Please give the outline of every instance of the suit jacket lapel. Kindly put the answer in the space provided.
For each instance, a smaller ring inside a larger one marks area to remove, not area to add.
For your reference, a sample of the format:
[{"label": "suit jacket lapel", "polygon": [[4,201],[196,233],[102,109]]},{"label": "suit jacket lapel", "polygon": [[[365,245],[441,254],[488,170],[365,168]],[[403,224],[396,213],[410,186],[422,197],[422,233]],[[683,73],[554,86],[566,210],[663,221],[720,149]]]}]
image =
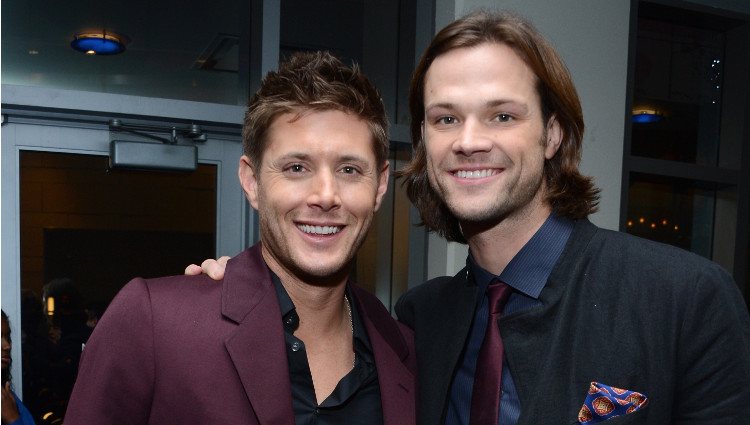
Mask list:
[{"label": "suit jacket lapel", "polygon": [[416,336],[418,355],[417,360],[419,369],[418,384],[420,388],[420,423],[429,424],[443,423],[453,376],[459,365],[460,358],[469,333],[474,314],[476,299],[476,287],[469,277],[469,271],[466,267],[448,282],[443,282],[438,294],[434,299],[435,303],[429,310],[431,314]]},{"label": "suit jacket lapel", "polygon": [[[399,326],[386,310],[381,303],[368,294],[362,294],[362,289],[352,285],[353,292],[372,347],[378,374],[384,422],[390,424],[415,423],[416,419],[416,391],[414,381],[414,353],[409,351],[409,346],[399,330]],[[412,364],[412,371],[407,365]]]},{"label": "suit jacket lapel", "polygon": [[242,383],[250,403],[260,423],[265,424],[292,424],[295,420],[293,411],[288,366],[279,306],[268,270],[260,254],[260,243],[229,261],[226,269],[222,297],[222,314],[239,324],[236,332],[226,341],[225,345]]},{"label": "suit jacket lapel", "polygon": [[[555,394],[562,393],[579,395],[584,398],[588,383],[581,383],[580,393],[570,391],[566,373],[540,374],[540,371],[549,370],[550,355],[538,356],[532,355],[536,353],[548,353],[551,346],[560,349],[559,330],[559,323],[571,326],[570,317],[559,315],[564,311],[570,311],[568,299],[580,300],[582,294],[570,290],[571,279],[581,277],[591,279],[590,275],[580,272],[579,268],[591,258],[586,254],[588,245],[597,231],[596,227],[587,220],[578,220],[565,248],[556,263],[540,296],[542,306],[502,319],[501,332],[504,343],[506,357],[510,365],[521,406],[532,406],[534,401],[544,404],[545,399],[560,403],[560,409],[555,411],[558,415],[564,404]],[[523,408],[517,424],[548,423],[553,411],[543,409]],[[555,363],[556,369],[565,370],[572,365],[562,365]],[[545,388],[544,396],[539,395],[540,388]],[[575,417],[576,409],[570,416]],[[574,356],[572,348],[570,356]]]}]

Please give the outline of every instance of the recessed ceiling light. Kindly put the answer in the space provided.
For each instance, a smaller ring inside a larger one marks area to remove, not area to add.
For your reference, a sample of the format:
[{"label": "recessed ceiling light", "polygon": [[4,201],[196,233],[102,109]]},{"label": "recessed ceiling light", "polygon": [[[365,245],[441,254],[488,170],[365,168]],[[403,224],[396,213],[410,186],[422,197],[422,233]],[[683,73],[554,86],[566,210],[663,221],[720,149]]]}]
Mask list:
[{"label": "recessed ceiling light", "polygon": [[640,108],[632,110],[632,115],[631,119],[633,123],[643,124],[659,122],[663,119],[664,115],[661,111],[654,109],[650,109]]},{"label": "recessed ceiling light", "polygon": [[71,44],[71,48],[89,55],[112,55],[122,53],[125,49],[125,44],[129,41],[126,37],[104,31],[98,32],[88,32],[76,34]]}]

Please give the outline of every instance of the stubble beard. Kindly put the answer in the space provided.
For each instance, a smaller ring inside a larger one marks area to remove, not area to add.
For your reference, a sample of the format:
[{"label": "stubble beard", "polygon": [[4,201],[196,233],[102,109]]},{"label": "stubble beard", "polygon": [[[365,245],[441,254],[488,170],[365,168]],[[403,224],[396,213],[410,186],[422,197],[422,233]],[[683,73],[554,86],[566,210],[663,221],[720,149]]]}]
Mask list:
[{"label": "stubble beard", "polygon": [[[485,204],[471,208],[467,208],[451,194],[447,184],[443,185],[438,181],[434,167],[428,160],[428,174],[430,185],[451,213],[459,222],[464,232],[464,236],[468,237],[467,230],[472,228],[478,231],[494,226],[510,217],[521,219],[531,213],[537,196],[544,197],[544,193],[539,192],[545,190],[544,183],[544,158],[541,167],[525,180],[521,180],[520,174],[513,182],[505,182],[496,197],[480,200]],[[546,146],[546,130],[539,141],[541,146]]]},{"label": "stubble beard", "polygon": [[531,205],[541,188],[543,181],[543,174],[539,173],[524,182],[517,181],[508,185],[494,198],[481,201],[486,203],[473,208],[467,208],[457,200],[448,195],[446,191],[439,188],[438,192],[451,213],[456,217],[463,227],[481,227],[492,226],[512,216],[522,216],[526,214],[527,207]]},{"label": "stubble beard", "polygon": [[[282,229],[277,226],[273,220],[268,219],[268,214],[274,214],[273,210],[265,211],[259,210],[259,229],[265,253],[264,258],[267,263],[274,263],[293,277],[303,282],[317,286],[329,286],[337,284],[348,277],[351,271],[353,260],[359,248],[364,242],[367,232],[363,232],[353,243],[350,249],[339,258],[332,262],[311,264],[308,258],[298,258],[307,254],[297,247],[290,246],[293,242],[282,233]],[[364,229],[369,229],[373,216],[365,224]],[[271,255],[271,259],[265,258]],[[277,275],[280,274],[274,270]]]}]

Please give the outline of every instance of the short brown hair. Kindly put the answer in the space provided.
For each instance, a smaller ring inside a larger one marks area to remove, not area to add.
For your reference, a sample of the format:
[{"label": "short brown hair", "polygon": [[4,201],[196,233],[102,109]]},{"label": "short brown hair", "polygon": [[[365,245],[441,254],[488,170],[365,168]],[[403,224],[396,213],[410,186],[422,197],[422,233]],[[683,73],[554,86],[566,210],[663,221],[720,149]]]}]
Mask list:
[{"label": "short brown hair", "polygon": [[250,102],[245,116],[243,130],[243,151],[251,160],[255,169],[259,166],[266,147],[266,133],[276,117],[282,114],[294,112],[336,110],[353,114],[366,122],[372,135],[373,147],[379,170],[382,163],[386,160],[389,147],[388,124],[384,106],[378,90],[364,75],[356,64],[350,67],[327,51],[294,53],[287,61],[280,64],[278,71],[272,71],[267,74]]},{"label": "short brown hair", "polygon": [[545,161],[544,174],[548,189],[547,200],[558,215],[575,219],[584,218],[597,210],[599,190],[593,184],[592,178],[584,176],[579,172],[584,125],[581,104],[569,72],[556,51],[530,23],[511,13],[479,11],[452,22],[438,33],[422,56],[413,76],[410,89],[409,100],[413,154],[412,161],[397,174],[405,178],[404,183],[410,200],[419,210],[424,225],[451,241],[466,242],[460,228],[458,219],[453,215],[438,194],[430,185],[427,173],[425,148],[423,143],[421,126],[424,119],[424,85],[427,72],[436,57],[455,49],[473,47],[486,43],[504,44],[513,49],[537,77],[536,87],[541,100],[542,116],[546,123],[553,115],[560,125],[563,135],[561,146],[554,157]]}]

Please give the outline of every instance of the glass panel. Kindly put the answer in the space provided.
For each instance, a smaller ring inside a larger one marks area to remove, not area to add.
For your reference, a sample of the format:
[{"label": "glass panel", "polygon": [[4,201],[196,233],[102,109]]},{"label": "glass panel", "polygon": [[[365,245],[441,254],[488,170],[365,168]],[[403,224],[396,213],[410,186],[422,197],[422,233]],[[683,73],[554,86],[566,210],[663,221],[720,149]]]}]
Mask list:
[{"label": "glass panel", "polygon": [[[747,243],[745,247],[744,257],[745,273],[745,281],[743,291],[744,289],[745,298],[750,310],[750,238],[747,238]],[[750,229],[750,216],[747,219],[747,225]],[[739,282],[741,286],[742,288],[742,282]]]},{"label": "glass panel", "polygon": [[[393,227],[394,241],[393,239],[392,256],[393,261],[392,274],[392,292],[391,296],[392,306],[394,306],[399,297],[408,290],[409,266],[410,261],[414,261],[409,257],[409,239],[411,235],[412,224],[410,220],[410,215],[411,203],[407,195],[402,179],[394,181],[393,192],[394,196]],[[403,169],[411,159],[411,149],[407,146],[400,145],[395,152],[395,170]]]},{"label": "glass panel", "polygon": [[632,173],[629,182],[629,199],[626,226],[627,232],[638,236],[673,245],[692,251],[707,258],[711,258],[714,229],[714,215],[717,189],[714,185],[692,180],[682,179],[636,173]]},{"label": "glass panel", "polygon": [[391,120],[397,123],[408,123],[408,112],[405,101],[408,89],[408,79],[414,67],[413,51],[414,41],[416,2],[404,2],[393,0],[375,2],[343,0],[286,0],[281,3],[280,54],[281,60],[296,51],[330,50],[347,63],[357,62],[366,74],[380,90]]},{"label": "glass panel", "polygon": [[725,39],[723,31],[702,28],[694,23],[684,24],[665,22],[663,14],[658,21],[642,15],[657,14],[656,7],[641,2],[642,11],[638,23],[631,154],[638,156],[708,165],[717,165],[723,86]]},{"label": "glass panel", "polygon": [[[156,2],[66,2],[31,0],[9,0],[2,2],[2,83],[10,84],[210,102],[236,105],[245,104],[247,96],[239,91],[241,77],[238,72],[240,29],[249,22],[249,0],[222,0],[186,3],[178,0],[164,0]],[[122,54],[90,56],[72,49],[70,43],[78,33],[103,32],[120,35],[130,40]]]},{"label": "glass panel", "polygon": [[[216,165],[201,165],[194,173],[178,173],[108,170],[108,157],[23,151],[20,156],[20,197],[22,324],[24,339],[22,344],[24,401],[31,411],[37,423],[53,423],[62,417],[74,381],[81,349],[100,315],[120,288],[134,276],[150,277],[182,274],[185,265],[214,256],[216,217]],[[51,412],[44,422],[40,416]]]},{"label": "glass panel", "polygon": [[409,149],[398,149],[390,151],[389,158],[391,165],[389,187],[364,241],[356,257],[352,277],[357,283],[369,291],[377,295],[387,308],[392,309],[397,299],[408,288],[409,242],[409,213],[410,203],[402,186],[393,176],[394,171],[404,166],[411,154]]}]

